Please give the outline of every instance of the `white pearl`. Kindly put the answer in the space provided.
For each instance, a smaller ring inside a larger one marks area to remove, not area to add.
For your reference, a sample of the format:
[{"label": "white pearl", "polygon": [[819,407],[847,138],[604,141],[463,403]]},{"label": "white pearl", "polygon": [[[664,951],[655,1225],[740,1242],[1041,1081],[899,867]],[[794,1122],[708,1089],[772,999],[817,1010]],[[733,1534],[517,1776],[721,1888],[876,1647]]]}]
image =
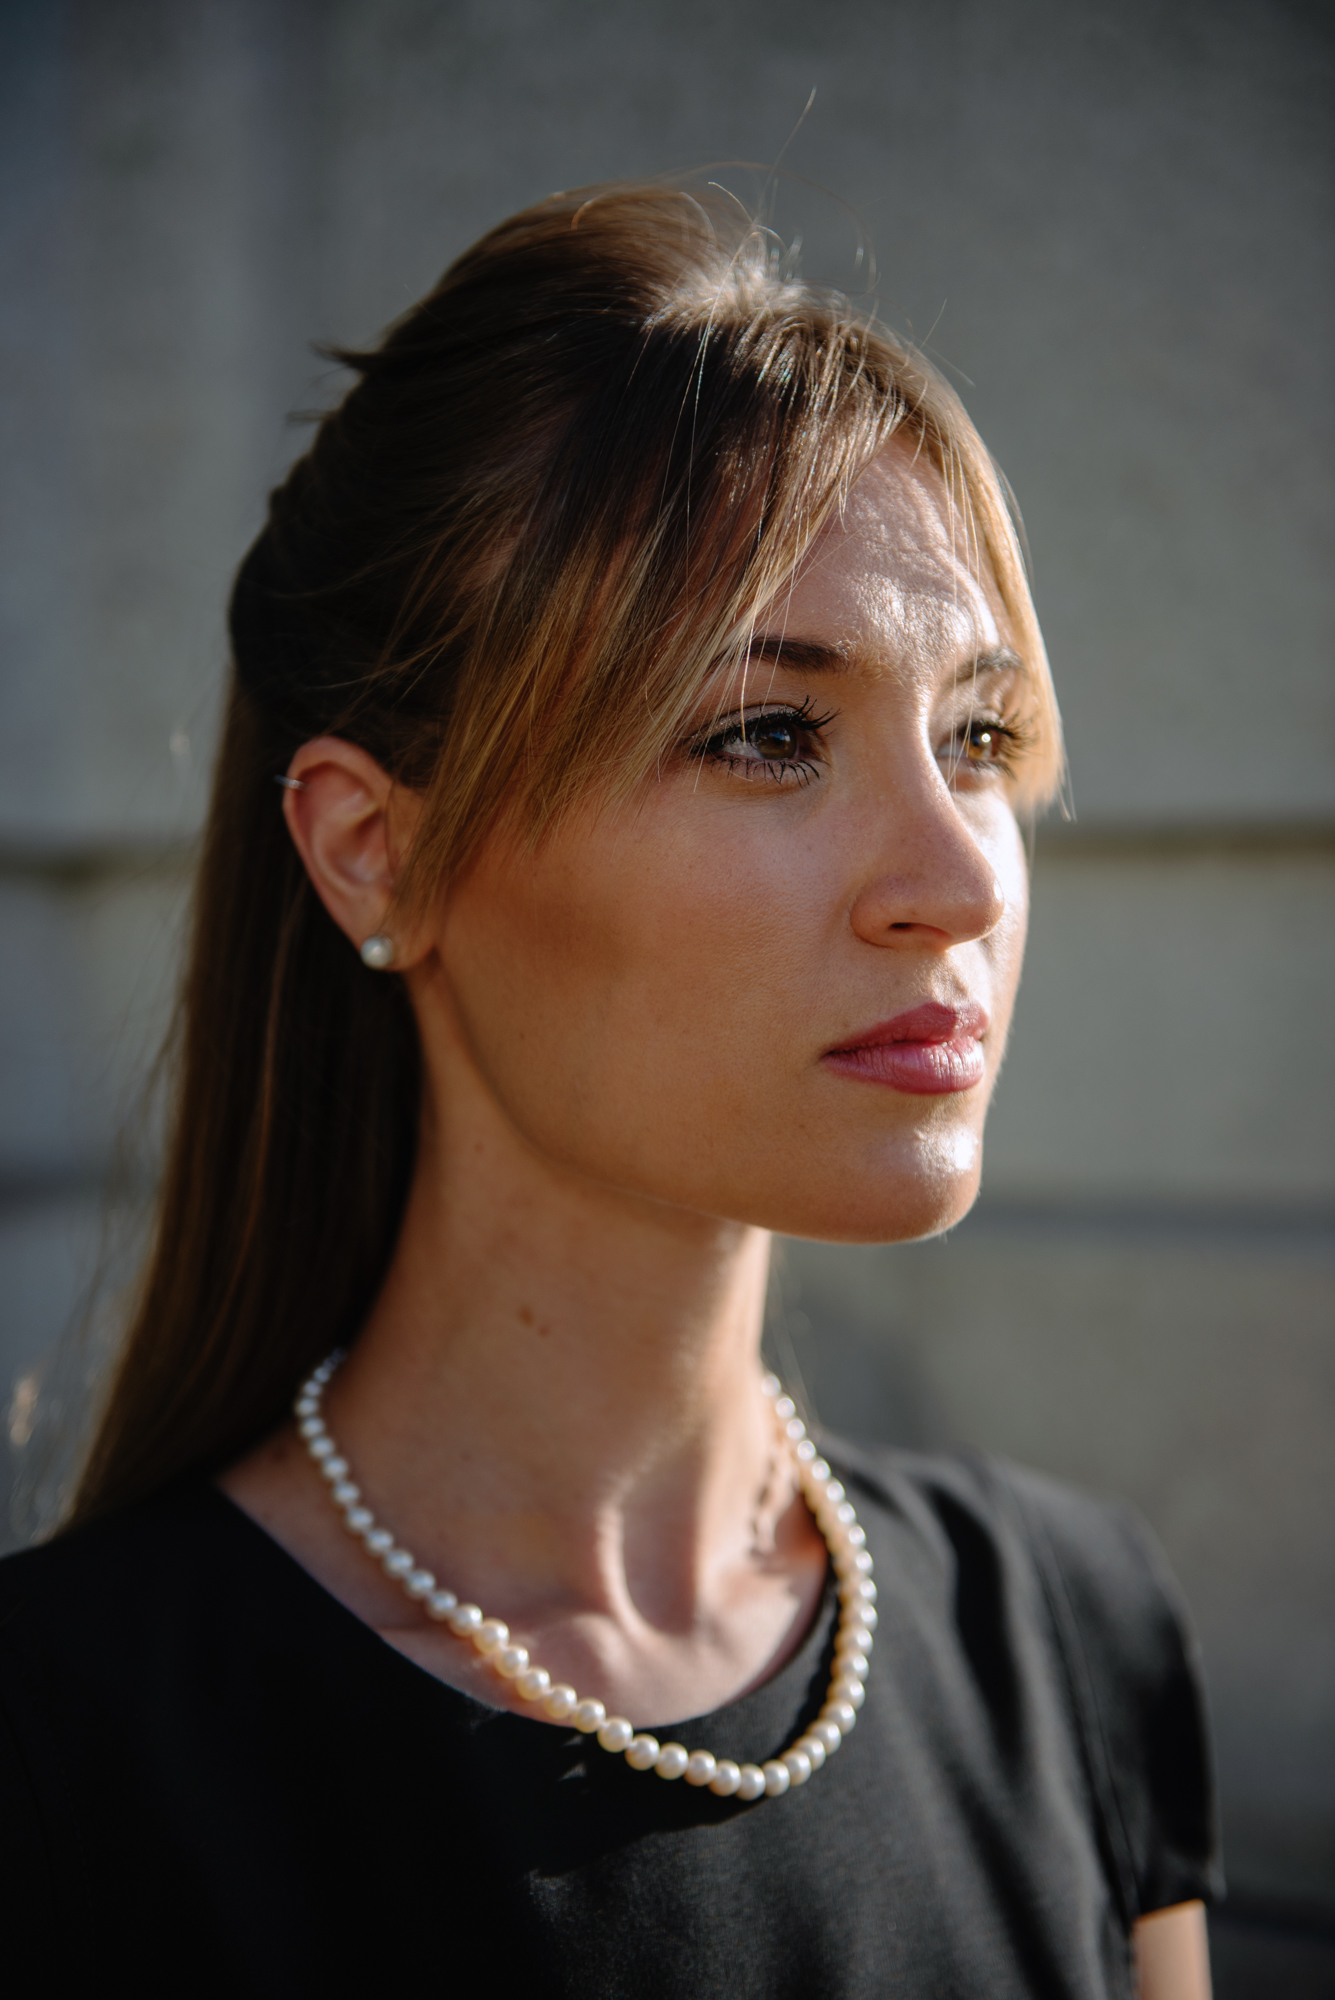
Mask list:
[{"label": "white pearl", "polygon": [[738,1798],[746,1802],[754,1801],[763,1795],[766,1789],[766,1780],[764,1772],[759,1766],[748,1763],[741,1766],[737,1794]]},{"label": "white pearl", "polygon": [[791,1419],[795,1414],[795,1405],[791,1397],[787,1395],[782,1395],[774,1402],[775,1414],[782,1422]]},{"label": "white pearl", "polygon": [[459,1637],[470,1637],[483,1624],[483,1614],[480,1607],[473,1604],[457,1604],[453,1610],[447,1614],[447,1621],[451,1630]]},{"label": "white pearl", "polygon": [[850,1733],[856,1722],[856,1711],[849,1702],[838,1698],[826,1701],[823,1707],[820,1720],[831,1722],[836,1725],[842,1738]]},{"label": "white pearl", "polygon": [[324,1477],[332,1483],[342,1480],[350,1469],[348,1461],[335,1453],[325,1458],[320,1468]]},{"label": "white pearl", "polygon": [[299,1435],[306,1440],[312,1440],[324,1434],[325,1426],[322,1419],[317,1416],[313,1415],[304,1419],[298,1426]]},{"label": "white pearl", "polygon": [[436,1581],[431,1572],[419,1568],[411,1571],[404,1579],[404,1587],[407,1594],[415,1600],[424,1600],[434,1594]]},{"label": "white pearl", "polygon": [[841,1525],[846,1526],[856,1522],[856,1512],[852,1505],[846,1501],[835,1508],[834,1515],[835,1520]]},{"label": "white pearl", "polygon": [[837,1666],[839,1677],[865,1681],[869,1672],[870,1662],[866,1655],[859,1651],[850,1650],[839,1655]]},{"label": "white pearl", "polygon": [[336,1448],[331,1438],[326,1435],[312,1438],[308,1443],[307,1449],[310,1456],[318,1462],[333,1456]]},{"label": "white pearl", "polygon": [[796,1456],[800,1464],[810,1465],[816,1456],[816,1448],[810,1439],[805,1439],[797,1445]]},{"label": "white pearl", "polygon": [[846,1604],[873,1604],[878,1594],[877,1586],[870,1576],[858,1576],[841,1585],[840,1596]]},{"label": "white pearl", "polygon": [[683,1745],[675,1743],[668,1743],[661,1748],[655,1762],[654,1769],[661,1778],[668,1780],[676,1780],[683,1776],[687,1767],[689,1754]]},{"label": "white pearl", "polygon": [[813,1739],[822,1744],[827,1755],[832,1755],[838,1748],[842,1739],[841,1731],[835,1722],[827,1718],[822,1718],[813,1723],[807,1733],[807,1738]]},{"label": "white pearl", "polygon": [[440,1590],[432,1593],[426,1601],[426,1611],[433,1620],[445,1621],[457,1607],[458,1601],[454,1593],[447,1590]]},{"label": "white pearl", "polygon": [[684,1777],[688,1784],[697,1787],[701,1787],[711,1784],[717,1769],[717,1763],[713,1754],[706,1750],[699,1750],[690,1754],[685,1768]]},{"label": "white pearl", "polygon": [[550,1717],[555,1720],[563,1720],[569,1717],[577,1705],[578,1697],[575,1689],[567,1684],[558,1683],[553,1686],[544,1701],[543,1706]]},{"label": "white pearl", "polygon": [[864,1548],[859,1548],[851,1559],[853,1569],[860,1575],[865,1577],[870,1575],[874,1567],[873,1559],[868,1551]]},{"label": "white pearl", "polygon": [[832,1478],[827,1485],[825,1497],[831,1506],[837,1506],[846,1499],[845,1489],[838,1480]]},{"label": "white pearl", "polygon": [[550,1675],[545,1669],[535,1666],[530,1666],[517,1676],[515,1685],[522,1698],[528,1701],[540,1700],[547,1694],[552,1684]]},{"label": "white pearl", "polygon": [[394,1547],[393,1535],[387,1530],[382,1528],[367,1530],[364,1538],[366,1546],[370,1552],[378,1557],[385,1555]]},{"label": "white pearl", "polygon": [[[863,1603],[858,1612],[858,1617],[861,1625],[869,1634],[874,1633],[878,1622],[878,1615],[874,1607],[869,1603]],[[861,1650],[866,1650],[865,1645]]]},{"label": "white pearl", "polygon": [[595,1733],[607,1719],[605,1705],[596,1699],[586,1699],[578,1702],[572,1712],[570,1719],[576,1729],[585,1734]]},{"label": "white pearl", "polygon": [[795,1746],[784,1753],[780,1761],[789,1772],[790,1780],[793,1785],[801,1785],[808,1781],[814,1769],[811,1760],[803,1750]]},{"label": "white pearl", "polygon": [[864,1621],[860,1621],[843,1627],[837,1635],[835,1647],[836,1654],[853,1653],[867,1653],[872,1643],[871,1631]]},{"label": "white pearl", "polygon": [[337,1506],[344,1508],[354,1505],[361,1497],[360,1488],[352,1481],[342,1481],[332,1489],[331,1497]]},{"label": "white pearl", "polygon": [[768,1398],[776,1398],[779,1394],[782,1386],[778,1377],[771,1372],[767,1372],[762,1379],[762,1391]]},{"label": "white pearl", "polygon": [[624,1717],[610,1717],[597,1730],[597,1739],[601,1747],[610,1753],[617,1754],[625,1752],[633,1740],[635,1733],[632,1724]]},{"label": "white pearl", "polygon": [[862,1682],[849,1676],[839,1675],[831,1681],[827,1694],[827,1707],[830,1702],[839,1702],[851,1704],[855,1709],[861,1707],[865,1700],[865,1688]]},{"label": "white pearl", "polygon": [[634,1737],[625,1752],[626,1760],[631,1767],[639,1771],[647,1771],[655,1765],[660,1751],[660,1747],[656,1738],[647,1734],[639,1734]]},{"label": "white pearl", "polygon": [[862,1548],[866,1542],[866,1535],[865,1530],[860,1523],[855,1522],[852,1526],[847,1529],[844,1539],[847,1545],[853,1548]]},{"label": "white pearl", "polygon": [[472,1634],[472,1640],[478,1651],[488,1656],[496,1653],[505,1646],[509,1638],[509,1629],[506,1623],[498,1619],[484,1619]]},{"label": "white pearl", "polygon": [[785,1434],[792,1443],[797,1444],[804,1440],[806,1433],[805,1426],[799,1418],[794,1417],[785,1425]]},{"label": "white pearl", "polygon": [[294,1407],[294,1413],[299,1420],[318,1415],[319,1402],[317,1397],[308,1393],[298,1399]]},{"label": "white pearl", "polygon": [[493,1656],[492,1663],[496,1670],[502,1677],[512,1680],[527,1668],[529,1661],[528,1650],[522,1646],[506,1646]]},{"label": "white pearl", "polygon": [[344,1517],[346,1527],[355,1534],[363,1533],[373,1525],[374,1517],[370,1510],[364,1507],[354,1506],[348,1510]]},{"label": "white pearl", "polygon": [[809,1479],[817,1485],[825,1486],[832,1476],[831,1466],[823,1457],[814,1459],[808,1469]]},{"label": "white pearl", "polygon": [[739,1791],[742,1779],[741,1768],[733,1761],[726,1758],[717,1761],[714,1773],[709,1786],[712,1792],[721,1797],[731,1796]]},{"label": "white pearl", "polygon": [[401,1549],[395,1549],[384,1557],[382,1567],[387,1575],[397,1578],[406,1577],[413,1568],[415,1559],[409,1552]]},{"label": "white pearl", "polygon": [[762,1766],[766,1794],[771,1797],[781,1797],[789,1788],[792,1780],[790,1771],[783,1762],[776,1760],[769,1760]]},{"label": "white pearl", "polygon": [[827,1757],[827,1751],[824,1742],[811,1732],[798,1739],[793,1748],[804,1753],[808,1759],[812,1772],[822,1767]]}]

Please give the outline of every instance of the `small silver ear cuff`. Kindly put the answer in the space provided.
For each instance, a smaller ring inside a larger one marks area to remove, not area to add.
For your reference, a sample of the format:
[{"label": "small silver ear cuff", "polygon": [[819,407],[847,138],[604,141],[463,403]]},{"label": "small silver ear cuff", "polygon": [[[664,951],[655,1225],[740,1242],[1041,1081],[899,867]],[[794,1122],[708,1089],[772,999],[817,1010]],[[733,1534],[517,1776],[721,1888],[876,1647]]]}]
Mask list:
[{"label": "small silver ear cuff", "polygon": [[296,791],[308,789],[306,782],[283,775],[276,775],[274,781],[278,785],[283,788]]},{"label": "small silver ear cuff", "polygon": [[360,947],[360,954],[363,964],[372,970],[385,971],[392,967],[395,954],[393,941],[389,935],[379,932],[367,938]]}]

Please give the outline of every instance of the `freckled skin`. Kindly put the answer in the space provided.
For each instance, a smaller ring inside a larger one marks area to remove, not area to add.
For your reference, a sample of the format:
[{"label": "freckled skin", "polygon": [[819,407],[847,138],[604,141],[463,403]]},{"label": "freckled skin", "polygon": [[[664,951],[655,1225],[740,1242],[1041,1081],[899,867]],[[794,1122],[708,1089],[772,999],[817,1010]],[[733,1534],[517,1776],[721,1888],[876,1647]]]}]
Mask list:
[{"label": "freckled skin", "polygon": [[[977,1190],[985,1109],[1002,1054],[1023,952],[1027,905],[1026,863],[1003,777],[971,770],[952,788],[942,761],[958,716],[957,680],[975,655],[1006,641],[1005,612],[954,551],[937,480],[894,449],[865,476],[764,631],[843,644],[855,662],[845,674],[802,674],[768,661],[751,669],[735,700],[816,704],[836,716],[823,733],[823,762],[806,785],[742,774],[684,756],[615,810],[589,803],[532,853],[495,840],[449,899],[435,973],[474,1072],[507,1120],[547,1158],[593,1179],[687,1208],[810,1238],[890,1241],[940,1230],[962,1216]],[[980,1002],[990,1015],[985,1082],[961,1095],[922,1099],[829,1072],[820,1058],[841,1040],[927,999]]]}]

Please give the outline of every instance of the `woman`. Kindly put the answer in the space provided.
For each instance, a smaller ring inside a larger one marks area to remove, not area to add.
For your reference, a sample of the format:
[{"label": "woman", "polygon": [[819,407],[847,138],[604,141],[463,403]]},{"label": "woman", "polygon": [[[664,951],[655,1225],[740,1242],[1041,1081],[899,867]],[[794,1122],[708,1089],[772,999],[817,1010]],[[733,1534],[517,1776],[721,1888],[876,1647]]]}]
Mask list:
[{"label": "woman", "polygon": [[1019,978],[1027,896],[1021,821],[1050,796],[1061,766],[1057,716],[1012,525],[988,457],[948,389],[882,332],[794,282],[721,204],[653,185],[554,197],[483,238],[372,353],[343,356],[359,379],[275,497],[232,600],[235,675],[203,859],[183,1014],[182,1082],[155,1251],[65,1534],[3,1571],[7,1864],[45,1975],[133,1974],[143,1991],[280,1994],[404,1991],[417,1979],[566,1995],[1127,1995],[1194,2000],[1208,1991],[1200,1910],[1215,1868],[1199,1695],[1179,1610],[1137,1528],[1118,1512],[1010,1468],[813,1442],[758,1358],[770,1231],[847,1242],[912,1240],[957,1222],[978,1189],[982,1125]]}]

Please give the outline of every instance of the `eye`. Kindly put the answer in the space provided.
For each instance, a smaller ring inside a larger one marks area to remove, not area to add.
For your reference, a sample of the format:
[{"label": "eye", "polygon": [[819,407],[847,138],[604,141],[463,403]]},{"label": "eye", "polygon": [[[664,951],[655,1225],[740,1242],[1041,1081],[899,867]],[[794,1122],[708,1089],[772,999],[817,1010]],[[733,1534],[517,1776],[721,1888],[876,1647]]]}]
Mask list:
[{"label": "eye", "polygon": [[689,747],[691,756],[725,766],[742,777],[762,775],[778,781],[806,783],[816,776],[825,756],[820,732],[834,719],[833,713],[815,716],[810,700],[799,707],[775,708],[735,719]]},{"label": "eye", "polygon": [[963,766],[980,771],[995,770],[1010,774],[1028,741],[1028,730],[1018,718],[1006,720],[997,717],[975,716],[962,725],[952,739],[947,760],[953,771]]}]

